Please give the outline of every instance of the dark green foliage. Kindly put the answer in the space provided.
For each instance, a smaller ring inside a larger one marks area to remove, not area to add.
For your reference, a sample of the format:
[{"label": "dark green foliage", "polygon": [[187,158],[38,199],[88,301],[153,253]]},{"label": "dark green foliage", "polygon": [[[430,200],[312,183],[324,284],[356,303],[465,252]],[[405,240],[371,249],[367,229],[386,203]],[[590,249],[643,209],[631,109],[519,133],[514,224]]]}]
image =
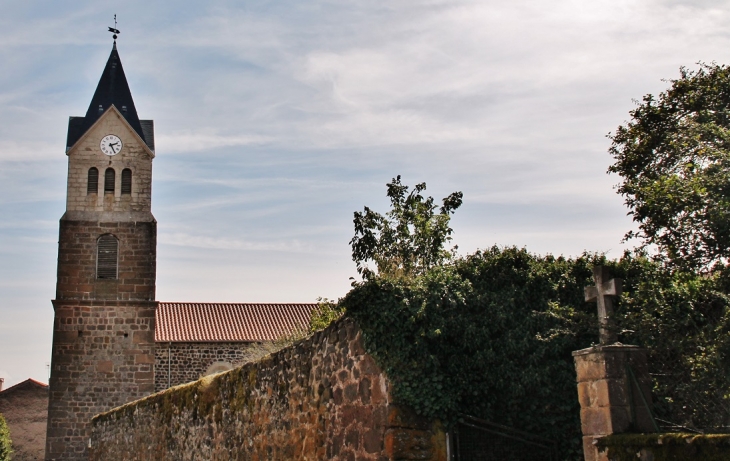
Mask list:
[{"label": "dark green foliage", "polygon": [[692,429],[705,429],[726,432],[730,429],[730,321],[730,267],[717,267],[713,274],[699,275],[673,272],[643,258],[625,258],[612,268],[616,276],[624,279],[625,293],[619,301],[617,314],[624,332],[621,336],[622,342],[638,344],[649,348],[650,369],[654,376],[655,409],[659,417]]},{"label": "dark green foliage", "polygon": [[342,301],[350,314],[360,322],[368,350],[378,359],[394,382],[394,396],[423,414],[453,424],[462,412],[560,441],[564,453],[578,455],[580,448],[580,423],[571,350],[590,345],[593,322],[592,308],[582,303],[582,291],[591,274],[587,259],[576,261],[535,257],[522,249],[491,249],[460,260],[453,265],[434,268],[422,277],[410,281],[376,278],[357,286]]},{"label": "dark green foliage", "polygon": [[[617,304],[618,325],[626,330],[620,336],[621,341],[649,347],[651,365],[661,359],[659,368],[690,367],[692,377],[681,392],[713,392],[730,388],[730,367],[728,363],[730,312],[727,297],[721,293],[728,285],[725,275],[677,277],[646,258],[627,255],[619,261],[605,261],[603,257],[587,255],[574,259],[535,256],[519,248],[494,248],[433,268],[415,279],[375,277],[357,285],[341,302],[361,326],[368,351],[373,354],[394,382],[394,397],[425,415],[453,424],[462,412],[558,441],[563,459],[582,459],[579,414],[572,351],[593,345],[597,339],[596,303],[584,303],[583,288],[592,283],[592,264],[605,263],[616,277],[625,278],[625,295]],[[676,384],[660,376],[655,389],[666,418],[676,414]],[[727,402],[727,397],[714,395],[716,402]],[[676,361],[664,361],[668,352]]]},{"label": "dark green foliage", "polygon": [[648,94],[630,114],[632,119],[608,137],[613,141],[610,152],[616,161],[608,170],[623,177],[617,191],[624,196],[633,218],[639,225],[640,233],[628,232],[625,238],[640,237],[646,245],[655,245],[672,265],[685,269],[709,268],[717,261],[727,262],[730,251],[730,69],[726,66],[701,64],[700,70],[692,72],[682,68],[679,80],[671,80],[671,87],[657,97]]},{"label": "dark green foliage", "polygon": [[2,414],[0,414],[0,461],[10,461],[12,453],[12,443],[10,437],[9,430],[7,426],[6,422]]},{"label": "dark green foliage", "polygon": [[427,188],[425,183],[417,184],[409,194],[408,187],[402,184],[399,175],[387,185],[387,195],[391,201],[391,210],[384,216],[366,207],[362,213],[354,212],[355,235],[351,241],[353,259],[356,263],[358,272],[366,279],[375,273],[366,266],[367,261],[371,260],[375,262],[379,274],[395,277],[409,277],[420,274],[452,257],[454,251],[443,248],[451,239],[452,230],[449,226],[450,216],[462,203],[462,192],[455,192],[443,199],[441,208],[434,204],[433,196],[425,198],[421,193]]},{"label": "dark green foliage", "polygon": [[344,309],[335,302],[326,298],[319,297],[318,300],[318,307],[312,314],[309,326],[309,332],[314,332],[325,328],[338,319],[344,314]]}]

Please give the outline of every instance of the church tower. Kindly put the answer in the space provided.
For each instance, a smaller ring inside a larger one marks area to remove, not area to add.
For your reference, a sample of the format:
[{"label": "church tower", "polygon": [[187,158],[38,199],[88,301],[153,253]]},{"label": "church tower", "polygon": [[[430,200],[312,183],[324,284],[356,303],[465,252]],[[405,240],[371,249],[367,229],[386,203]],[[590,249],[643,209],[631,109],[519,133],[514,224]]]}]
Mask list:
[{"label": "church tower", "polygon": [[68,169],[66,210],[60,222],[56,296],[52,303],[55,310],[46,449],[46,460],[86,460],[91,419],[94,415],[150,394],[154,391],[156,242],[156,221],[151,212],[151,184],[154,144],[153,121],[139,120],[115,42],[85,117],[69,118],[66,150]]}]

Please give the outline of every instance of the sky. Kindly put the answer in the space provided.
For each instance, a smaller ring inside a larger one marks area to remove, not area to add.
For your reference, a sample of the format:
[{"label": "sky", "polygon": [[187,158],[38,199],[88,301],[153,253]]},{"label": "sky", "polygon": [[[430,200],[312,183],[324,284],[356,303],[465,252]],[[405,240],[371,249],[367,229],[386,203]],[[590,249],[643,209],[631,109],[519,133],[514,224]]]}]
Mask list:
[{"label": "sky", "polygon": [[513,0],[269,1],[20,1],[0,0],[0,274],[0,375],[8,386],[31,377],[46,383],[51,347],[59,218],[64,214],[67,161],[64,151],[68,116],[84,115],[111,49],[112,39],[106,29],[118,14],[119,51],[140,118],[155,120],[156,156],[153,166],[153,213],[158,221],[157,300],[168,301],[233,302],[314,302],[319,297],[336,299],[347,293],[356,270],[350,254],[353,212],[367,206],[384,213],[388,208],[385,184],[398,174],[406,185],[427,182],[427,193],[438,199],[462,190],[465,200],[451,222],[461,255],[494,245],[526,247],[532,253],[576,256],[587,250],[618,258],[626,247],[621,237],[634,226],[614,188],[620,178],[605,173],[612,160],[606,135],[626,121],[638,98],[663,91],[683,66],[694,70],[699,62],[730,63],[730,2],[707,0],[593,0]]}]

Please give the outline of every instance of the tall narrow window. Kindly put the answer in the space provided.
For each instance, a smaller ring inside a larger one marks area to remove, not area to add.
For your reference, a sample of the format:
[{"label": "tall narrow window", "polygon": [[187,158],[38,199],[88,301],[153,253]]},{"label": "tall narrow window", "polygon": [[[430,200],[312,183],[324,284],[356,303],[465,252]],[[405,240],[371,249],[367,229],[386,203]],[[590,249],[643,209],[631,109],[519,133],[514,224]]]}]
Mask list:
[{"label": "tall narrow window", "polygon": [[118,240],[112,234],[105,234],[100,237],[97,242],[97,279],[116,279],[118,275]]},{"label": "tall narrow window", "polygon": [[114,193],[115,189],[115,172],[113,168],[107,168],[105,172],[105,176],[104,191],[106,193]]},{"label": "tall narrow window", "polygon": [[93,167],[88,170],[87,191],[87,195],[94,194],[98,194],[98,181],[99,173],[97,168]]},{"label": "tall narrow window", "polygon": [[126,167],[122,172],[121,185],[121,195],[130,195],[132,190],[132,171]]}]

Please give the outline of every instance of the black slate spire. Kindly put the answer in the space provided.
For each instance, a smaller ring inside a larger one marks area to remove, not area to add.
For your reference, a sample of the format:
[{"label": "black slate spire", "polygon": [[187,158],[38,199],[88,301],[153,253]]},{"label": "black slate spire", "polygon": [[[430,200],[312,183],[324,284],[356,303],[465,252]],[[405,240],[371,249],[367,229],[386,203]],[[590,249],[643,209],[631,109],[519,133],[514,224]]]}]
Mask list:
[{"label": "black slate spire", "polygon": [[152,136],[150,129],[143,129],[143,125],[151,124],[151,121],[140,121],[138,116],[117,49],[115,40],[112,50],[87,111],[85,117],[70,117],[67,141],[67,149],[71,147],[98,119],[112,104],[124,117],[130,125],[152,150],[154,150],[154,143]]}]

